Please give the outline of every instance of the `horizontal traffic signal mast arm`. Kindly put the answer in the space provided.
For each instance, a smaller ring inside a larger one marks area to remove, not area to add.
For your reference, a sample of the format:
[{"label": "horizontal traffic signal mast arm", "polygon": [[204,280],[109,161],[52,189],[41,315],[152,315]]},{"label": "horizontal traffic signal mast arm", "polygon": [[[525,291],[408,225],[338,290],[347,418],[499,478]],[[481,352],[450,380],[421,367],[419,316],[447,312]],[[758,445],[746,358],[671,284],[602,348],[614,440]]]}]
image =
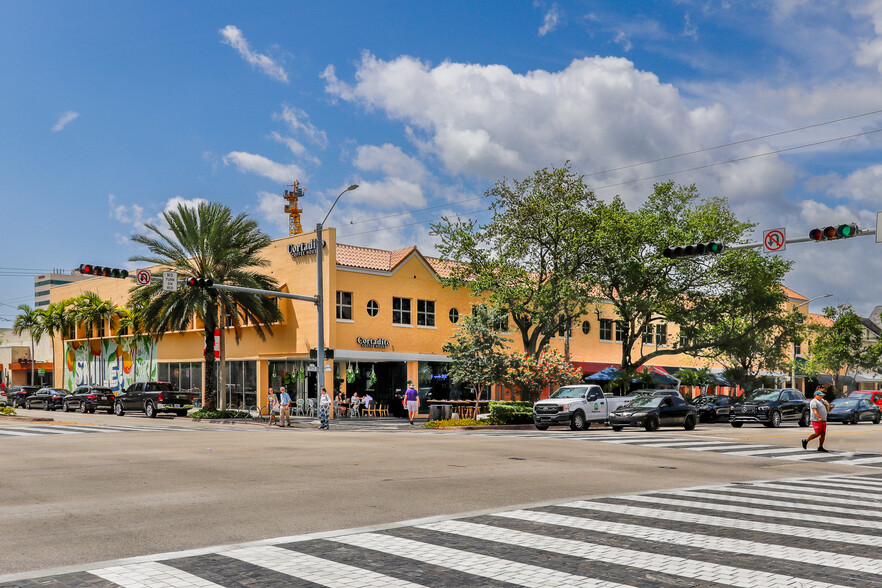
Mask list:
[{"label": "horizontal traffic signal mast arm", "polygon": [[[855,231],[853,235],[849,236],[835,237],[823,239],[818,239],[811,236],[789,238],[785,239],[785,244],[790,244],[808,242],[815,242],[831,240],[838,240],[849,239],[855,237],[867,236],[876,234],[876,229],[858,229],[856,225],[850,224],[842,226],[854,226]],[[763,242],[761,242],[736,245],[726,245],[726,249],[734,250],[737,249],[763,248]],[[826,230],[822,228],[817,230]]]},{"label": "horizontal traffic signal mast arm", "polygon": [[207,287],[218,289],[261,295],[279,298],[291,299],[315,303],[318,304],[319,298],[315,296],[308,296],[288,293],[277,291],[251,288],[221,284],[214,284]]},{"label": "horizontal traffic signal mast arm", "polygon": [[[876,235],[877,229],[859,229],[855,223],[850,223],[841,225],[812,229],[807,237],[786,238],[784,242],[790,244],[809,242],[831,241],[847,239],[855,237]],[[688,258],[717,253],[728,250],[753,249],[765,247],[762,242],[749,243],[732,245],[713,243],[722,247],[718,250],[710,250],[706,247],[711,243],[671,247],[666,248],[663,252],[664,256],[670,258]]]},{"label": "horizontal traffic signal mast arm", "polygon": [[100,266],[92,264],[81,264],[79,267],[79,272],[84,275],[91,275],[124,279],[129,277],[129,273],[127,269],[114,268],[106,266]]}]

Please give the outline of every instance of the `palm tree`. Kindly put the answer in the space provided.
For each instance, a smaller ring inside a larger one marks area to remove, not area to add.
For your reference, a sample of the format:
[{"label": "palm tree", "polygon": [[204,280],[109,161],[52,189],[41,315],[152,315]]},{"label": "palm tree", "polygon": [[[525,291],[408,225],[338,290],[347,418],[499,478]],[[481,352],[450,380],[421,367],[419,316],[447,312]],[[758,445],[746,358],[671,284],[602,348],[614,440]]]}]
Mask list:
[{"label": "palm tree", "polygon": [[51,304],[45,309],[41,311],[41,318],[43,330],[51,338],[53,365],[53,378],[57,377],[55,361],[54,340],[56,335],[61,335],[63,343],[65,335],[73,324],[75,324],[75,318],[72,311],[68,308],[73,304],[73,299],[67,299],[60,302]]},{"label": "palm tree", "polygon": [[16,335],[20,335],[27,330],[31,339],[31,352],[30,356],[31,366],[31,373],[30,384],[34,384],[34,375],[35,343],[39,343],[45,331],[43,327],[42,314],[39,309],[32,309],[26,304],[22,304],[17,307],[21,314],[16,316],[13,327],[13,331]]},{"label": "palm tree", "polygon": [[[202,203],[194,208],[179,205],[177,209],[162,214],[170,230],[166,232],[152,224],[144,225],[151,233],[133,235],[132,240],[147,247],[150,254],[134,256],[130,260],[152,263],[191,277],[211,280],[215,283],[259,289],[277,289],[275,281],[257,270],[269,264],[259,253],[272,242],[259,228],[257,222],[242,213],[235,217],[227,206],[217,203]],[[274,299],[261,295],[210,288],[184,286],[173,292],[162,291],[160,282],[156,281],[144,286],[134,286],[130,292],[130,304],[142,306],[144,327],[160,339],[165,332],[185,330],[194,313],[204,324],[205,356],[204,406],[209,409],[215,405],[214,331],[221,316],[229,316],[238,344],[244,320],[253,324],[259,337],[264,341],[267,333],[272,334],[270,324],[281,319],[281,313]]]},{"label": "palm tree", "polygon": [[[123,337],[130,335],[136,337],[145,333],[143,321],[143,308],[137,304],[129,307],[121,307],[117,309],[117,314],[118,320],[116,342],[120,343]],[[137,382],[137,361],[133,361],[133,377]]]},{"label": "palm tree", "polygon": [[112,319],[116,312],[116,306],[110,301],[101,299],[99,295],[88,290],[74,300],[73,311],[76,321],[84,326],[86,335],[86,350],[88,383],[93,385],[91,370],[92,359],[91,340],[93,329],[104,324]]}]

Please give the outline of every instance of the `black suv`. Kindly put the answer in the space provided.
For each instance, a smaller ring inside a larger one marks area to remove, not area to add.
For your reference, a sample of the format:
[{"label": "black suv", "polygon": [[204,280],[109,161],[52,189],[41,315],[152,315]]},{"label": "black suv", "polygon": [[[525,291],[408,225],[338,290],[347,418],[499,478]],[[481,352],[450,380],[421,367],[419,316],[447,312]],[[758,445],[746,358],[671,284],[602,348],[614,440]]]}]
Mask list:
[{"label": "black suv", "polygon": [[182,392],[169,382],[148,381],[133,383],[124,391],[118,393],[113,405],[114,412],[119,416],[123,416],[126,411],[144,412],[147,417],[154,418],[160,412],[170,412],[180,416],[186,416],[189,409],[193,409],[194,395],[188,392]]},{"label": "black suv", "polygon": [[74,410],[78,410],[82,413],[93,413],[97,410],[104,410],[108,413],[113,413],[115,396],[111,388],[105,387],[89,386],[79,386],[73,393],[64,399],[62,406],[63,412],[68,412]]},{"label": "black suv", "polygon": [[776,389],[761,388],[747,394],[738,400],[736,404],[732,406],[729,418],[730,424],[734,427],[740,427],[745,423],[761,423],[768,427],[779,427],[782,421],[796,421],[802,427],[808,427],[810,423],[810,416],[809,403],[799,390],[790,388]]},{"label": "black suv", "polygon": [[10,387],[7,391],[7,404],[13,407],[25,407],[26,398],[38,391],[38,387],[34,386],[28,386],[16,385]]},{"label": "black suv", "polygon": [[25,400],[25,408],[30,409],[40,407],[44,410],[51,410],[53,411],[62,406],[63,399],[70,393],[67,390],[59,388],[53,388],[48,387],[40,389],[36,392],[28,396]]}]

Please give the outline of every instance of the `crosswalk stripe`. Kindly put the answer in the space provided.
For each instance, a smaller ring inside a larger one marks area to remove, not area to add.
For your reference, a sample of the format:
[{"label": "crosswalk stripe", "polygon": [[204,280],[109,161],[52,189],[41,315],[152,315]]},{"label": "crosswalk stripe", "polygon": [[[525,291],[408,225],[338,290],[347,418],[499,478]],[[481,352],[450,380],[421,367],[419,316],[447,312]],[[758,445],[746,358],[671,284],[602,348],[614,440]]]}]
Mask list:
[{"label": "crosswalk stripe", "polygon": [[284,574],[331,587],[350,588],[357,586],[384,586],[408,588],[417,588],[419,585],[372,571],[274,546],[252,547],[220,552],[221,555],[249,563]]},{"label": "crosswalk stripe", "polygon": [[[750,486],[738,485],[726,488],[727,493],[735,495],[746,495],[747,498],[751,499],[755,496],[782,497],[791,497],[791,506],[793,494],[761,489],[755,486]],[[841,498],[837,496],[836,499],[837,504],[867,507],[867,500],[853,500]],[[716,489],[701,489],[696,492],[707,492],[709,496],[718,496]],[[787,488],[788,491],[792,492],[793,488]]]},{"label": "crosswalk stripe", "polygon": [[753,555],[788,561],[797,561],[808,564],[879,574],[881,560],[813,549],[808,549],[786,546],[776,546],[772,550],[768,544],[747,540],[679,531],[663,530],[653,527],[614,522],[600,519],[587,519],[546,512],[527,510],[516,510],[490,515],[494,517],[514,519],[629,537],[645,540],[654,543],[664,543],[730,553],[740,555]]},{"label": "crosswalk stripe", "polygon": [[[713,500],[727,500],[743,503],[744,498],[735,495],[729,496],[722,494],[707,494],[700,491],[688,490],[677,490],[676,495]],[[794,504],[793,501],[785,501],[765,499],[753,497],[749,500],[751,505],[756,504],[768,506],[778,506],[786,508],[793,508]],[[853,508],[841,506],[834,506],[823,504],[823,512],[854,515],[855,512]],[[874,527],[882,526],[882,514],[875,514],[871,513],[862,515],[871,519],[879,519],[879,523],[875,523]],[[658,496],[661,498],[658,494],[651,494],[651,496]],[[836,522],[841,522],[841,517]],[[813,516],[811,520],[816,520]],[[665,500],[669,499],[666,495]]]},{"label": "crosswalk stripe", "polygon": [[535,588],[545,588],[549,586],[561,586],[611,588],[619,588],[627,585],[608,581],[598,580],[588,577],[498,558],[377,533],[362,533],[332,538],[333,541],[373,550],[395,553],[400,556],[467,573],[486,578],[490,578],[517,585]]},{"label": "crosswalk stripe", "polygon": [[[704,445],[689,448],[690,450],[699,451],[704,451],[722,453],[737,449],[743,449],[748,447],[741,443],[731,442],[719,442],[712,445],[710,444],[702,444]],[[757,446],[748,446],[752,448]]]},{"label": "crosswalk stripe", "polygon": [[875,491],[882,491],[882,486],[870,486],[856,482],[845,480],[840,480],[829,478],[824,478],[817,481],[823,483],[823,485],[827,487],[840,488],[844,490],[853,490],[861,492],[868,492],[872,493]]},{"label": "crosswalk stripe", "polygon": [[[818,530],[810,527],[736,519],[719,516],[701,515],[690,512],[680,512],[664,509],[664,504],[659,504],[659,509],[654,509],[588,501],[577,501],[559,505],[564,507],[614,513],[654,519],[686,522],[711,526],[794,536],[813,539],[817,537]],[[878,547],[881,539],[877,536],[863,535],[839,531],[823,530],[824,541],[833,541]]]},{"label": "crosswalk stripe", "polygon": [[156,562],[146,562],[142,563],[111,567],[95,570],[90,570],[90,573],[125,588],[210,588],[215,587],[222,588],[220,585],[172,567]]},{"label": "crosswalk stripe", "polygon": [[0,428],[0,435],[17,436],[32,436],[41,435],[42,433],[27,432],[28,430],[3,427],[4,428]]},{"label": "crosswalk stripe", "polygon": [[736,449],[727,450],[726,453],[730,455],[766,455],[790,453],[797,451],[793,448],[789,447],[776,447],[772,448],[768,446],[743,445]]},{"label": "crosswalk stripe", "polygon": [[[656,504],[661,500],[667,505],[673,505],[717,511],[727,513],[761,516],[770,518],[791,519],[805,522],[809,520],[812,524],[817,523],[842,524],[842,517],[827,517],[813,512],[809,516],[804,512],[795,512],[757,508],[746,505],[735,506],[723,504],[686,500],[675,497],[667,496],[661,498],[657,496],[635,495],[629,495],[626,500]],[[849,520],[849,527],[864,527],[870,529],[878,529],[880,525],[879,521],[865,520]],[[882,536],[878,540],[882,545]],[[826,512],[826,505],[822,507]]]},{"label": "crosswalk stripe", "polygon": [[[791,482],[797,486],[788,488],[796,492],[804,493],[812,491],[823,492],[827,492],[836,491],[836,498],[843,497],[862,498],[866,500],[869,498],[878,498],[878,493],[868,489],[867,491],[840,488],[819,484],[806,483],[801,480]],[[781,485],[773,482],[758,483],[761,487],[777,488],[781,488]]]},{"label": "crosswalk stripe", "polygon": [[853,486],[860,486],[879,489],[878,490],[882,491],[882,479],[865,477],[856,477],[851,480],[844,478],[827,478],[831,481],[846,482]]},{"label": "crosswalk stripe", "polygon": [[705,561],[698,561],[680,557],[656,554],[586,542],[557,538],[504,528],[452,520],[417,527],[479,539],[564,554],[576,557],[670,574],[706,582],[720,582],[743,588],[755,588],[760,585],[771,586],[781,586],[798,579],[803,587],[826,588],[836,585],[772,573],[768,573]]}]

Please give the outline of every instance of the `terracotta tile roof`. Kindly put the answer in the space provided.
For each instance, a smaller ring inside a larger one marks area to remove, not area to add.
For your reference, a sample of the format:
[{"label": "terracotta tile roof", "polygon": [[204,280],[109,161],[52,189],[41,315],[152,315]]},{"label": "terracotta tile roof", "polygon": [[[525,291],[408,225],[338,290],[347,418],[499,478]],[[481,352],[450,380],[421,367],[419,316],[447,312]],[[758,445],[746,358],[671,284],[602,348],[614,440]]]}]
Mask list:
[{"label": "terracotta tile roof", "polygon": [[791,299],[804,300],[808,300],[808,298],[803,295],[798,293],[793,290],[782,285],[782,287],[787,296]]},{"label": "terracotta tile roof", "polygon": [[832,327],[834,321],[822,314],[808,313],[808,320],[809,322],[828,327]]},{"label": "terracotta tile roof", "polygon": [[338,243],[336,249],[336,260],[338,265],[359,268],[386,271],[391,270],[391,251],[346,245]]}]

